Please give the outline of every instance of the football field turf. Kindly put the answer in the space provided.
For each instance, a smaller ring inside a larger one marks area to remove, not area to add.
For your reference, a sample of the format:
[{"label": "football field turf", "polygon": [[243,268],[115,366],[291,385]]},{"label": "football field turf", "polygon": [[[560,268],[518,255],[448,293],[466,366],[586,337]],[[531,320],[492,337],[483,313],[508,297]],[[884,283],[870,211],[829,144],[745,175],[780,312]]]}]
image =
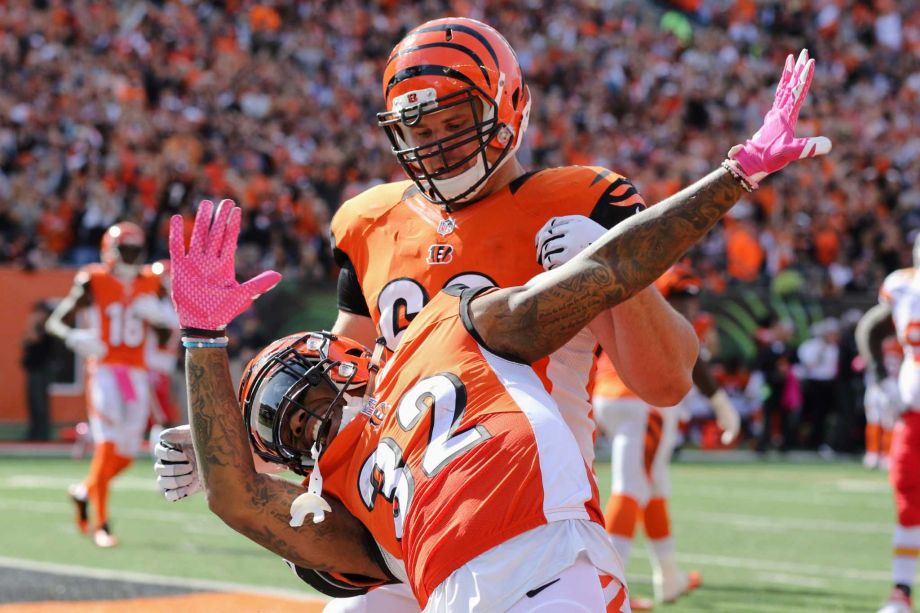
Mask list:
[{"label": "football field turf", "polygon": [[[851,463],[772,463],[679,462],[673,465],[672,517],[682,566],[703,572],[703,587],[676,604],[656,607],[660,611],[784,612],[789,611],[874,611],[888,593],[893,507],[886,477]],[[111,523],[122,544],[115,549],[99,550],[75,530],[66,486],[83,478],[89,462],[65,459],[0,457],[0,578],[0,604],[35,599],[27,594],[46,593],[49,574],[88,582],[109,577],[120,582],[100,582],[98,598],[141,596],[145,584],[174,585],[176,592],[222,590],[232,586],[282,595],[311,593],[276,557],[236,534],[209,513],[201,496],[169,504],[156,493],[151,461],[142,458],[115,482],[110,502]],[[644,545],[637,540],[628,573],[633,594],[651,596],[649,563]],[[609,489],[609,465],[598,465],[603,501]]]}]

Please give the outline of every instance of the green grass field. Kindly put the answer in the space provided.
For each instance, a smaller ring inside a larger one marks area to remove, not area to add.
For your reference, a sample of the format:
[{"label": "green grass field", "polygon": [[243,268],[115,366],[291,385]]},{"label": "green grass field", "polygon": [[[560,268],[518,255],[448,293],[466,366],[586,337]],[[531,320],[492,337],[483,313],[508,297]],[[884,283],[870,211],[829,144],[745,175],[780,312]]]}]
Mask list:
[{"label": "green grass field", "polygon": [[[657,607],[664,611],[786,612],[791,611],[874,611],[887,594],[893,509],[885,475],[850,464],[769,463],[675,463],[672,472],[674,494],[671,509],[682,566],[702,571],[704,587],[674,605]],[[83,477],[88,462],[59,459],[31,459],[0,457],[0,521],[5,528],[0,539],[0,563],[24,560],[113,571],[114,577],[128,573],[209,580],[303,592],[307,589],[275,557],[231,531],[207,511],[201,496],[170,505],[157,495],[150,461],[140,460],[116,482],[109,508],[113,527],[123,544],[113,550],[98,550],[74,529],[65,487]],[[650,597],[649,566],[644,546],[637,541],[629,569],[631,592]],[[609,486],[609,465],[598,466],[604,499]]]}]

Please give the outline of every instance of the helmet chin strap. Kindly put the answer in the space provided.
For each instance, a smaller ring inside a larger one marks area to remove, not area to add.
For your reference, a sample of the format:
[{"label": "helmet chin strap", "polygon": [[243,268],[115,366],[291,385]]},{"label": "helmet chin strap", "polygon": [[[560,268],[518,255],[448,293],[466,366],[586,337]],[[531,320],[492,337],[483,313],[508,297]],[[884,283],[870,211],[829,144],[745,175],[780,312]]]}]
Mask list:
[{"label": "helmet chin strap", "polygon": [[[486,173],[485,163],[481,155],[477,155],[476,162],[472,167],[453,177],[442,179],[431,179],[429,182],[438,192],[441,196],[447,200],[452,200],[472,187],[475,183],[483,178]],[[465,202],[475,197],[482,189],[486,182],[482,182],[475,190],[463,197],[459,202]],[[449,207],[449,202],[445,205]]]}]

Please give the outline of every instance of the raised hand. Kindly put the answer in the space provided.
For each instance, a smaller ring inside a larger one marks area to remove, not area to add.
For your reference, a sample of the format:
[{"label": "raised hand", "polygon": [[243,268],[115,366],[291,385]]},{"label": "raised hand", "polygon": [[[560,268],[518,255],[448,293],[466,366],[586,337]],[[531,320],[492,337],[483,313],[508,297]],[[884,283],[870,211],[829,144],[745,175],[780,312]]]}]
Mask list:
[{"label": "raised hand", "polygon": [[775,94],[773,105],[766,115],[762,127],[743,144],[732,147],[728,153],[728,159],[723,165],[732,173],[740,176],[750,189],[755,189],[763,178],[796,160],[827,154],[832,148],[831,140],[823,136],[795,138],[795,130],[800,110],[813,79],[815,61],[809,58],[807,49],[803,49],[795,61],[791,54],[787,57],[782,75]]},{"label": "raised hand", "polygon": [[184,245],[182,216],[174,215],[170,222],[169,246],[172,271],[172,297],[181,327],[212,331],[223,330],[230,321],[248,308],[257,297],[273,288],[282,278],[276,271],[267,271],[242,284],[235,281],[234,260],[241,219],[241,210],[230,200],[222,200],[214,213],[212,201],[201,201],[195,220],[190,244],[187,254]]}]

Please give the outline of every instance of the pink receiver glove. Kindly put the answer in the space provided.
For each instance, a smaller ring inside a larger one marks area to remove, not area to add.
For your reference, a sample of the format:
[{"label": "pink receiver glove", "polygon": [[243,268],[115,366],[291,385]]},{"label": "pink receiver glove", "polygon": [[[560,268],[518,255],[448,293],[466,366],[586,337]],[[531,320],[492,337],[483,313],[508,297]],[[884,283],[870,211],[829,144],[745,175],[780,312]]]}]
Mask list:
[{"label": "pink receiver glove", "polygon": [[783,168],[795,160],[827,154],[831,149],[831,141],[824,136],[799,138],[794,136],[800,110],[813,79],[815,60],[809,59],[807,49],[803,49],[795,62],[791,54],[787,57],[781,79],[778,85],[772,107],[765,116],[763,125],[745,144],[732,147],[728,153],[728,159],[723,165],[733,173],[741,176],[752,189],[766,176]]},{"label": "pink receiver glove", "polygon": [[222,200],[212,218],[213,202],[205,200],[201,202],[195,220],[189,250],[185,252],[183,233],[183,217],[174,214],[170,222],[169,246],[172,271],[172,297],[181,327],[208,330],[223,330],[230,321],[248,308],[257,297],[273,288],[282,278],[276,271],[267,271],[242,284],[235,281],[234,260],[241,219],[241,210],[230,200]]}]

